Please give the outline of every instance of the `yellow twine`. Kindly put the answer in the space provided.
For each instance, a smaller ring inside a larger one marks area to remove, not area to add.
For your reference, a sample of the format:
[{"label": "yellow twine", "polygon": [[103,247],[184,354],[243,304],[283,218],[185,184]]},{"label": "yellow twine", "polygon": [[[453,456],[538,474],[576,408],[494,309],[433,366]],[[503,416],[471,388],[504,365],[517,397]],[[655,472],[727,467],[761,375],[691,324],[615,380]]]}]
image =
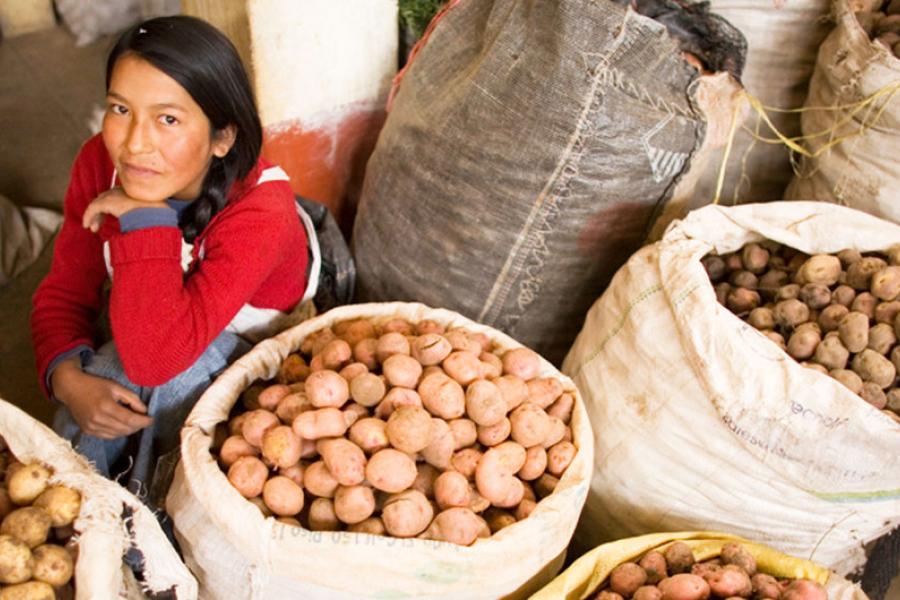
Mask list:
[{"label": "yellow twine", "polygon": [[[869,96],[856,102],[828,107],[807,107],[787,109],[766,106],[756,97],[744,90],[739,97],[745,97],[752,110],[757,114],[756,132],[743,125],[743,128],[753,140],[769,144],[781,144],[786,146],[792,151],[791,163],[796,173],[795,154],[811,158],[815,158],[832,147],[854,137],[864,134],[867,130],[876,125],[893,97],[900,89],[900,82],[894,82],[883,87]],[[788,136],[781,132],[771,119],[768,113],[802,113],[811,111],[827,111],[834,112],[849,111],[830,127],[818,132],[806,135]],[[732,116],[732,121],[722,162],[719,170],[713,204],[719,203],[728,162],[737,128],[739,110],[734,110]],[[855,119],[858,114],[867,109],[869,110],[861,120],[859,129],[835,138],[836,132]],[[812,153],[802,146],[800,142],[817,139],[827,135],[828,141]],[[759,125],[761,119],[776,137],[765,137],[759,134]],[[879,105],[875,104],[882,98],[886,99]],[[869,118],[877,107],[874,118]]]}]

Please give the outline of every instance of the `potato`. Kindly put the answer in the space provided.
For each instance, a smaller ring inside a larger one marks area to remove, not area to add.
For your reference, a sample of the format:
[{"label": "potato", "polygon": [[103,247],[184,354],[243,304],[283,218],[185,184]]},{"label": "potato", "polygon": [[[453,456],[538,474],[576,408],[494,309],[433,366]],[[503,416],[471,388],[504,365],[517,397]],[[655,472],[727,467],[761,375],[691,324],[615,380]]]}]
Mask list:
[{"label": "potato", "polygon": [[7,584],[13,584],[25,582],[31,578],[34,564],[29,546],[16,537],[3,533],[0,537],[0,583]]},{"label": "potato", "polygon": [[668,576],[665,558],[662,553],[654,550],[646,553],[640,560],[638,564],[643,568],[647,576],[646,584],[655,585],[660,581]]},{"label": "potato", "polygon": [[767,307],[757,307],[750,312],[747,318],[747,322],[756,329],[763,330],[773,329],[775,325],[774,313],[772,309]]},{"label": "potato", "polygon": [[853,249],[844,249],[837,253],[837,256],[839,259],[843,268],[845,268],[861,259],[862,257],[861,253],[857,250]]},{"label": "potato", "polygon": [[311,373],[311,370],[302,356],[296,353],[292,353],[286,357],[279,367],[276,379],[279,383],[288,384],[304,381],[307,376]]},{"label": "potato", "polygon": [[275,413],[264,409],[257,409],[250,412],[242,424],[240,433],[247,442],[255,447],[261,448],[263,435],[269,430],[279,425],[280,421]]},{"label": "potato", "polygon": [[357,445],[367,454],[372,454],[389,446],[389,440],[386,431],[386,423],[380,419],[370,417],[360,419],[350,427],[349,434],[350,441]]},{"label": "potato", "polygon": [[827,368],[820,364],[807,361],[804,361],[799,363],[802,367],[816,371],[822,374],[827,375],[829,372]]},{"label": "potato", "polygon": [[437,514],[431,524],[421,537],[429,539],[449,542],[465,546],[471,545],[478,538],[483,522],[473,511],[464,507],[452,507]]},{"label": "potato", "polygon": [[381,325],[380,330],[382,335],[388,333],[395,332],[403,334],[405,336],[409,335],[410,336],[415,335],[415,327],[408,321],[402,318],[397,317],[389,320]]},{"label": "potato", "polygon": [[661,581],[658,585],[658,587],[662,593],[661,600],[704,600],[710,596],[710,588],[708,584],[702,577],[688,573],[678,573]]},{"label": "potato", "polygon": [[5,488],[0,486],[0,521],[15,508],[15,504],[11,501]]},{"label": "potato", "polygon": [[592,600],[624,600],[621,595],[607,590],[602,590],[597,593]]},{"label": "potato", "polygon": [[810,580],[802,579],[798,579],[789,583],[781,595],[781,600],[827,600],[827,595],[822,585]]},{"label": "potato", "polygon": [[524,493],[523,484],[515,475],[524,465],[526,458],[526,449],[516,442],[504,442],[487,450],[478,463],[475,472],[475,480],[478,492],[495,506],[502,508],[508,508],[514,506],[520,502]]},{"label": "potato", "polygon": [[546,449],[547,449],[561,441],[565,438],[569,431],[565,424],[555,417],[548,416],[550,423],[550,429],[548,435],[541,444]]},{"label": "potato", "polygon": [[891,301],[896,299],[900,293],[900,266],[887,266],[871,275],[870,290],[873,296],[884,301]]},{"label": "potato", "polygon": [[490,426],[478,426],[477,430],[478,440],[482,445],[489,447],[494,446],[508,439],[511,431],[511,425],[509,419],[504,417],[500,422]]},{"label": "potato", "polygon": [[295,417],[299,414],[313,408],[312,404],[304,392],[292,392],[281,399],[275,409],[275,413],[281,422],[286,423],[292,423]]},{"label": "potato", "polygon": [[457,451],[473,445],[477,440],[477,427],[475,423],[469,419],[462,418],[449,421],[448,423],[455,442],[454,450]]},{"label": "potato", "polygon": [[51,485],[43,493],[34,500],[33,506],[43,509],[49,516],[53,527],[64,527],[72,524],[79,514],[81,503],[81,496],[78,491],[62,485]]},{"label": "potato", "polygon": [[348,524],[356,524],[368,519],[373,513],[375,509],[375,499],[372,489],[364,485],[355,485],[351,486],[342,486],[337,489],[334,499],[334,511],[339,520]]},{"label": "potato", "polygon": [[422,374],[422,365],[414,358],[410,356],[402,354],[394,354],[386,359],[382,366],[384,375],[388,383],[392,386],[414,389],[417,385]]},{"label": "potato", "polygon": [[726,264],[722,257],[713,255],[706,255],[700,260],[712,283],[716,283],[724,277],[727,272]]},{"label": "potato", "polygon": [[738,287],[731,290],[726,299],[726,305],[731,311],[740,316],[748,313],[760,305],[761,299],[758,292],[744,287]]},{"label": "potato", "polygon": [[376,342],[375,351],[375,357],[378,363],[383,363],[386,359],[395,354],[411,355],[411,346],[409,341],[404,334],[397,332],[386,332],[381,335]]},{"label": "potato", "polygon": [[434,320],[429,319],[425,319],[416,324],[415,327],[416,333],[421,336],[431,333],[443,334],[446,329],[443,325]]},{"label": "potato", "polygon": [[744,246],[741,252],[742,262],[744,269],[756,274],[762,273],[766,268],[768,264],[770,256],[770,252],[757,243],[751,243]]},{"label": "potato", "polygon": [[47,583],[40,581],[30,581],[23,583],[13,585],[0,590],[0,600],[56,600],[56,595],[52,587]]},{"label": "potato", "polygon": [[831,291],[828,286],[821,284],[809,283],[802,286],[800,292],[799,299],[804,302],[812,309],[821,309],[829,305],[832,300],[831,295]]},{"label": "potato", "polygon": [[488,380],[479,380],[471,383],[466,390],[465,399],[467,416],[479,426],[487,427],[495,425],[505,418],[507,410],[507,405],[498,386]]},{"label": "potato", "polygon": [[434,514],[431,504],[422,493],[414,490],[408,490],[400,493],[391,495],[385,502],[382,512],[382,518],[386,531],[391,535],[397,537],[413,537],[421,533],[429,526]]},{"label": "potato", "polygon": [[[741,545],[737,543],[727,543],[723,545],[720,555],[723,565],[734,565],[745,571],[748,576],[752,576],[757,571],[757,565],[754,556]],[[735,593],[726,595],[743,595]]]},{"label": "potato", "polygon": [[750,578],[747,573],[739,567],[731,566],[726,566],[725,568],[717,570],[709,576],[706,580],[712,593],[717,596],[722,598],[737,597],[749,597],[751,593],[752,589]]},{"label": "potato", "polygon": [[290,426],[281,425],[268,430],[263,436],[261,448],[263,457],[274,466],[280,468],[285,468],[297,463],[300,459],[301,451],[301,440],[294,432]]},{"label": "potato", "polygon": [[332,328],[326,327],[307,336],[301,344],[300,351],[305,354],[310,354],[314,355],[319,354],[326,344],[336,337],[335,333]]},{"label": "potato", "polygon": [[854,393],[859,394],[861,393],[863,386],[863,381],[857,374],[850,370],[843,368],[839,368],[830,371],[829,375],[838,381]]},{"label": "potato", "polygon": [[355,533],[361,533],[373,535],[385,535],[386,531],[382,519],[379,517],[370,517],[360,522],[349,526],[348,525],[347,531]]},{"label": "potato", "polygon": [[792,329],[801,324],[809,320],[809,307],[801,301],[797,299],[787,299],[777,303],[774,308],[774,314],[776,322],[779,326],[785,329]]},{"label": "potato", "polygon": [[507,405],[507,413],[515,409],[527,400],[530,392],[525,380],[517,376],[511,375],[505,375],[491,380],[500,390],[503,397]]},{"label": "potato", "polygon": [[761,333],[767,338],[776,344],[780,348],[786,352],[786,344],[782,335],[776,332],[772,331],[762,331]]},{"label": "potato", "polygon": [[431,428],[432,418],[428,412],[422,408],[402,406],[396,409],[389,417],[386,428],[386,433],[392,446],[403,452],[410,453],[416,453],[428,446],[432,438]]},{"label": "potato", "polygon": [[758,600],[768,600],[766,599],[776,600],[779,598],[781,591],[776,578],[770,575],[761,573],[756,573],[751,578],[751,586],[754,597]]},{"label": "potato", "polygon": [[417,463],[416,467],[417,471],[417,475],[410,488],[421,492],[430,500],[434,500],[434,485],[435,481],[441,472],[436,468],[430,464],[426,463]]},{"label": "potato", "polygon": [[850,307],[850,311],[860,312],[867,316],[870,320],[874,318],[875,308],[878,304],[878,300],[874,296],[867,292],[863,292],[856,296]]},{"label": "potato", "polygon": [[387,389],[385,382],[382,377],[371,373],[366,373],[357,376],[350,381],[349,388],[349,395],[354,401],[363,406],[370,407],[377,405],[385,396]]},{"label": "potato", "polygon": [[375,409],[375,416],[379,418],[387,420],[396,409],[402,406],[422,408],[423,404],[421,398],[415,390],[399,387],[395,387],[390,389],[383,399]]},{"label": "potato", "polygon": [[451,468],[456,471],[461,473],[470,480],[474,478],[476,469],[483,456],[482,452],[475,448],[465,448],[456,452],[451,459]]},{"label": "potato", "polygon": [[468,385],[481,377],[481,362],[477,355],[471,352],[465,351],[454,351],[447,356],[442,363],[442,367],[449,376],[463,385]]},{"label": "potato", "polygon": [[841,304],[832,304],[822,309],[817,320],[824,333],[838,329],[840,322],[845,316],[849,314],[849,308]]},{"label": "potato", "polygon": [[335,339],[327,343],[320,353],[322,357],[324,369],[336,371],[352,361],[354,354],[353,349],[349,343],[342,339]]},{"label": "potato", "polygon": [[[366,364],[359,362],[352,362],[341,368],[338,372],[339,375],[347,381],[352,383],[353,379],[361,375],[369,373],[369,369]],[[352,397],[352,390],[351,392],[351,399]]]},{"label": "potato", "polygon": [[251,413],[247,412],[238,415],[228,421],[227,427],[229,435],[242,435],[243,424]]},{"label": "potato", "polygon": [[322,439],[317,442],[317,449],[329,471],[341,485],[350,486],[360,484],[365,478],[365,470],[366,458],[362,449],[349,440],[342,438],[335,438],[331,439]]},{"label": "potato", "polygon": [[887,262],[880,258],[874,257],[864,257],[848,266],[846,273],[846,283],[857,290],[867,290],[870,288],[872,276],[887,266]]},{"label": "potato", "polygon": [[533,482],[535,492],[539,498],[543,498],[554,492],[556,487],[559,483],[559,479],[547,473],[545,473]]},{"label": "potato", "polygon": [[502,361],[499,356],[488,352],[483,352],[479,355],[479,359],[481,362],[481,378],[490,380],[502,376]]},{"label": "potato", "polygon": [[821,340],[821,336],[818,329],[808,328],[798,329],[789,337],[787,344],[787,351],[790,356],[799,361],[810,358],[816,351]]},{"label": "potato", "polygon": [[379,451],[372,455],[365,467],[365,477],[372,486],[379,490],[390,493],[396,493],[405,490],[411,486],[417,475],[416,465],[414,460],[402,452],[391,448],[387,448]]},{"label": "potato", "polygon": [[305,440],[315,440],[328,437],[338,437],[344,435],[348,428],[345,416],[339,408],[329,407],[307,411],[300,414],[293,421],[291,427],[294,433]]},{"label": "potato", "polygon": [[841,341],[846,348],[851,352],[856,353],[860,352],[867,347],[869,335],[869,319],[865,314],[853,311],[847,314],[839,323],[838,330]]},{"label": "potato", "polygon": [[880,386],[872,382],[864,382],[862,389],[859,394],[865,401],[880,410],[886,406],[887,398],[885,393]]},{"label": "potato", "polygon": [[265,504],[275,516],[294,516],[302,510],[304,502],[304,494],[302,489],[297,483],[285,476],[278,475],[265,482],[262,492],[262,497]]},{"label": "potato", "polygon": [[442,419],[436,417],[431,419],[430,440],[427,446],[420,451],[421,456],[427,463],[443,470],[451,468],[451,460],[456,448],[456,441],[452,431],[448,423]]},{"label": "potato", "polygon": [[867,348],[854,357],[851,364],[853,370],[861,377],[864,382],[873,382],[883,389],[891,385],[896,377],[896,368],[892,362],[880,354]]},{"label": "potato", "polygon": [[892,388],[887,392],[886,397],[886,407],[892,411],[896,413],[900,413],[900,388]]},{"label": "potato", "polygon": [[562,441],[552,446],[547,450],[547,471],[556,477],[561,477],[566,468],[570,465],[576,454],[577,450],[572,443],[566,441]]},{"label": "potato", "polygon": [[335,477],[329,470],[324,461],[320,460],[311,464],[305,469],[303,479],[303,485],[309,492],[315,496],[326,498],[332,498],[340,484]]},{"label": "potato", "polygon": [[333,500],[326,498],[316,498],[310,505],[308,518],[311,531],[338,531],[340,528],[340,523],[336,515]]},{"label": "potato", "polygon": [[503,365],[504,374],[516,376],[525,381],[535,378],[540,374],[541,366],[541,360],[539,354],[528,348],[522,347],[510,350],[504,353],[501,358]]},{"label": "potato", "polygon": [[869,333],[868,348],[883,355],[887,355],[890,350],[897,342],[897,337],[892,326],[886,323],[877,323],[874,327],[870,328]]},{"label": "potato", "polygon": [[369,371],[374,370],[378,367],[377,352],[377,340],[373,338],[366,338],[358,341],[353,345],[353,359],[357,362],[364,365]]},{"label": "potato", "polygon": [[745,288],[751,290],[756,291],[758,286],[758,277],[750,271],[744,270],[740,271],[736,271],[731,274],[728,281],[736,288]]},{"label": "potato", "polygon": [[291,480],[302,488],[303,484],[304,472],[306,467],[303,462],[299,462],[286,468],[282,468],[278,469],[278,474]]},{"label": "potato", "polygon": [[722,305],[726,305],[728,297],[732,290],[732,286],[726,282],[719,282],[714,288],[716,296],[717,302]]},{"label": "potato", "polygon": [[455,471],[446,471],[438,476],[434,482],[434,498],[439,508],[444,509],[451,507],[467,507],[470,505],[472,498],[468,479],[460,473]]},{"label": "potato", "polygon": [[849,352],[840,339],[838,335],[827,336],[816,346],[813,358],[815,362],[824,366],[830,370],[845,368],[849,359]]},{"label": "potato", "polygon": [[293,391],[287,384],[275,384],[266,387],[258,394],[257,401],[260,408],[270,411],[274,411],[282,399]]},{"label": "potato", "polygon": [[252,456],[244,456],[239,458],[229,467],[227,475],[229,482],[246,498],[252,498],[261,494],[269,473],[268,469],[264,463],[259,459]]},{"label": "potato", "polygon": [[30,504],[36,498],[47,488],[51,473],[47,468],[40,464],[36,463],[27,464],[15,471],[9,478],[7,484],[7,491],[11,500],[18,505]]},{"label": "potato", "polygon": [[610,590],[621,595],[626,598],[632,596],[637,589],[646,583],[647,579],[647,573],[637,563],[631,562],[625,562],[614,567],[610,573],[608,582]]},{"label": "potato", "polygon": [[818,254],[812,256],[802,264],[797,274],[798,283],[804,284],[808,283],[819,284],[830,286],[837,283],[841,273],[841,266],[840,259],[836,256],[825,254]]},{"label": "potato", "polygon": [[666,560],[668,571],[671,575],[688,573],[695,561],[691,548],[683,542],[674,542],[667,547],[663,553]]},{"label": "potato", "polygon": [[550,416],[556,417],[567,424],[571,421],[572,412],[574,411],[575,397],[572,393],[563,393],[553,404],[546,409],[546,413]]},{"label": "potato", "polygon": [[654,585],[644,585],[637,589],[632,597],[632,600],[660,600],[662,597],[662,592]]},{"label": "potato", "polygon": [[465,392],[459,382],[442,373],[434,373],[424,377],[419,384],[417,390],[424,406],[432,415],[448,420],[462,417],[465,413]]},{"label": "potato", "polygon": [[313,406],[317,408],[324,408],[328,407],[339,408],[350,398],[349,383],[336,372],[332,370],[325,369],[311,374],[305,381],[305,391]]},{"label": "potato", "polygon": [[785,271],[777,269],[771,269],[759,278],[757,289],[763,297],[770,299],[774,298],[780,288],[790,283],[788,274]]},{"label": "potato", "polygon": [[893,324],[898,314],[900,314],[900,301],[896,300],[892,301],[878,303],[875,308],[874,319],[879,323]]},{"label": "potato", "polygon": [[431,366],[441,364],[451,353],[453,349],[450,343],[444,336],[435,332],[422,335],[413,341],[410,349],[412,357],[416,359],[422,366]]}]

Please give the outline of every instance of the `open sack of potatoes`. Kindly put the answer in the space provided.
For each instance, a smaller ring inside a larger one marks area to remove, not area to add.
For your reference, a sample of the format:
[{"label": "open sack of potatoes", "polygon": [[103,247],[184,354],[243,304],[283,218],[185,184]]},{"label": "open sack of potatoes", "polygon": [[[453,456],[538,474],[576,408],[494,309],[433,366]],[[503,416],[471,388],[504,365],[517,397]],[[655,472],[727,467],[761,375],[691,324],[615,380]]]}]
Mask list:
[{"label": "open sack of potatoes", "polygon": [[711,253],[726,255],[752,242],[774,241],[809,255],[854,249],[860,252],[885,251],[900,241],[900,226],[845,207],[818,202],[777,202],[727,208],[716,206],[703,208],[674,223],[660,242],[643,248],[618,272],[609,288],[588,313],[584,327],[562,367],[580,389],[592,425],[603,433],[595,438],[595,464],[588,500],[575,538],[584,549],[608,541],[658,531],[718,530],[736,534],[848,574],[865,563],[864,545],[900,525],[900,424],[832,377],[802,365],[766,336],[721,305],[701,259]]},{"label": "open sack of potatoes", "polygon": [[676,533],[656,533],[603,544],[582,556],[534,596],[530,600],[660,600],[664,597],[682,600],[705,600],[709,598],[754,598],[762,600],[866,600],[867,596],[859,587],[826,568],[809,561],[784,554],[767,546],[750,542],[735,536],[714,532],[680,532]]},{"label": "open sack of potatoes", "polygon": [[182,431],[181,459],[166,504],[186,559],[208,598],[391,598],[523,598],[547,583],[559,570],[586,496],[594,454],[591,428],[575,385],[546,361],[507,336],[449,311],[400,302],[340,307],[264,341],[226,370],[198,401]]},{"label": "open sack of potatoes", "polygon": [[[13,405],[0,399],[0,435],[12,456],[5,456],[4,475],[0,496],[3,524],[0,539],[0,598],[12,600],[34,600],[68,598],[82,600],[155,597],[160,594],[179,599],[197,598],[197,584],[164,534],[153,514],[135,497],[119,485],[101,476],[60,437]],[[123,563],[124,554],[134,548],[143,555],[142,580],[139,584],[130,568]],[[70,557],[58,550],[64,542]],[[49,556],[53,561],[41,567]]]}]

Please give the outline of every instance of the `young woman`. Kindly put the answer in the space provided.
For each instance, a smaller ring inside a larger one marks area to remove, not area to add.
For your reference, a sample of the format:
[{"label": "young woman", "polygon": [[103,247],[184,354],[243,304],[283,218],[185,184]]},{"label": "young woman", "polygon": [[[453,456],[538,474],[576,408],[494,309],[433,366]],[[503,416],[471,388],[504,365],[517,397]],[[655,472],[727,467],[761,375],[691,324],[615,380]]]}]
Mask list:
[{"label": "young woman", "polygon": [[[179,430],[197,398],[219,372],[249,347],[247,335],[264,331],[270,323],[296,307],[307,289],[308,239],[284,171],[259,159],[262,131],[249,81],[234,47],[218,30],[197,18],[178,16],[148,20],[124,33],[109,55],[106,74],[107,106],[101,134],[87,141],[76,158],[65,200],[65,220],[57,239],[51,270],[34,295],[31,323],[39,371],[46,393],[60,402],[53,427],[107,477],[117,477],[152,506],[161,507],[179,442]],[[99,317],[105,305],[113,340],[97,347]]]}]

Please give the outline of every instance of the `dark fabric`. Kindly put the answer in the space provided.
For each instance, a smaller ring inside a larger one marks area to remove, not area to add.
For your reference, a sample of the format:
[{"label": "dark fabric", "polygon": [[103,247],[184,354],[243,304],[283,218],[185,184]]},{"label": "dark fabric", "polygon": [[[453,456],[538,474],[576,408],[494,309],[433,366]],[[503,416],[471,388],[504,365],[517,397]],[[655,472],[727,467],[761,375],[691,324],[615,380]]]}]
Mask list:
[{"label": "dark fabric", "polygon": [[686,63],[663,25],[606,0],[484,0],[459,3],[443,16],[405,74],[368,166],[352,241],[358,272],[357,301],[414,301],[455,310],[472,319],[501,330],[559,365],[582,325],[585,314],[622,263],[638,248],[704,139],[705,124],[690,95],[698,72]]},{"label": "dark fabric", "polygon": [[[324,312],[334,307],[350,303],[353,299],[356,276],[355,264],[348,245],[334,218],[323,204],[295,195],[296,202],[310,218],[315,229],[320,249],[322,262],[318,286],[313,302],[319,312]],[[308,265],[313,260],[311,256]]]},{"label": "dark fabric", "polygon": [[893,579],[899,577],[898,567],[900,567],[900,527],[888,535],[883,537],[876,542],[871,551],[860,582],[863,589],[870,600],[898,600],[895,598],[888,598],[887,593]]}]

